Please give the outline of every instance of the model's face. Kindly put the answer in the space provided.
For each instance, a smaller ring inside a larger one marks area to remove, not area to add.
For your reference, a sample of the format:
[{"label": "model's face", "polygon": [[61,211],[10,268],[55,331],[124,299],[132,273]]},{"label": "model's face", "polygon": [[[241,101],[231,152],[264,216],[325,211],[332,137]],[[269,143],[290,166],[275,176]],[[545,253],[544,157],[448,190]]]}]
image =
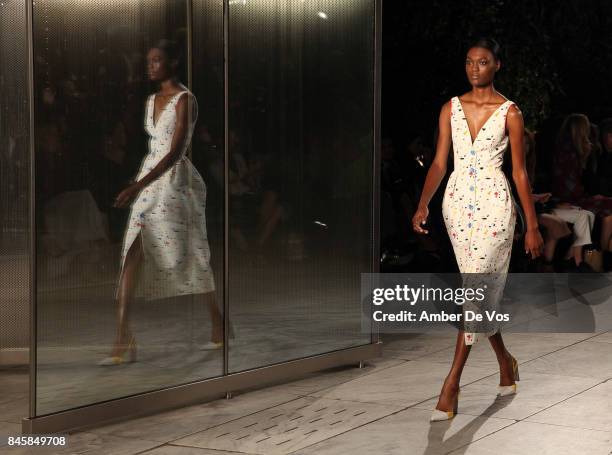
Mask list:
[{"label": "model's face", "polygon": [[492,53],[487,49],[478,47],[474,47],[469,50],[466,57],[465,67],[468,80],[473,87],[480,87],[490,85],[493,81],[496,73],[500,67],[500,63],[496,61]]},{"label": "model's face", "polygon": [[161,49],[153,48],[149,50],[147,57],[147,69],[149,77],[151,81],[162,81],[170,78],[173,74],[173,70],[172,63]]}]

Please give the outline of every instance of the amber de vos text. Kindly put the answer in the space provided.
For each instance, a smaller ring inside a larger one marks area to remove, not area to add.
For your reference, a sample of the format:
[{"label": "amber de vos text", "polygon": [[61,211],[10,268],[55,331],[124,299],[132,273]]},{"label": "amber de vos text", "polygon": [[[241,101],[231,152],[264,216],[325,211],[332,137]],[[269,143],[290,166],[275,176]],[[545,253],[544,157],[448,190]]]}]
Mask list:
[{"label": "amber de vos text", "polygon": [[[427,288],[423,285],[416,288],[405,285],[396,285],[395,288],[374,288],[372,295],[372,303],[378,307],[386,303],[394,303],[401,302],[410,306],[414,306],[420,302],[432,301],[453,303],[457,305],[462,305],[467,301],[482,302],[485,298],[486,285],[482,288]],[[377,322],[417,322],[421,321],[440,322],[481,321],[487,320],[492,321],[505,322],[509,321],[509,315],[492,310],[478,311],[465,310],[461,313],[447,312],[443,311],[429,312],[425,310],[404,310],[389,313],[377,308],[372,314],[373,320]]]}]

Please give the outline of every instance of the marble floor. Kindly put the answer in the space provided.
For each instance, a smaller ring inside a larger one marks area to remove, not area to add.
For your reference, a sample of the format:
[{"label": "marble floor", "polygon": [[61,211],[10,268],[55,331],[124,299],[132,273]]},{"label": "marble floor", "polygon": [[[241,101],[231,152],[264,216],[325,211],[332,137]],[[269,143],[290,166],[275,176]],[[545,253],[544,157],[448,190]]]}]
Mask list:
[{"label": "marble floor", "polygon": [[[451,334],[417,334],[385,336],[383,357],[367,362],[363,370],[355,367],[336,368],[291,382],[235,395],[231,400],[220,400],[70,434],[66,449],[39,449],[30,451],[0,446],[0,453],[101,454],[201,455],[246,454],[344,455],[377,454],[428,455],[441,454],[516,455],[533,454],[610,455],[612,447],[612,332],[555,334],[551,333],[507,333],[504,338],[509,349],[519,361],[521,377],[517,396],[501,399],[495,397],[498,372],[495,356],[485,341],[473,347],[462,377],[462,392],[458,414],[452,421],[430,424],[429,418],[453,353],[455,337]],[[19,417],[25,410],[26,375],[22,370],[6,370],[0,376],[0,391],[10,391],[0,396],[0,437],[18,434]]]}]

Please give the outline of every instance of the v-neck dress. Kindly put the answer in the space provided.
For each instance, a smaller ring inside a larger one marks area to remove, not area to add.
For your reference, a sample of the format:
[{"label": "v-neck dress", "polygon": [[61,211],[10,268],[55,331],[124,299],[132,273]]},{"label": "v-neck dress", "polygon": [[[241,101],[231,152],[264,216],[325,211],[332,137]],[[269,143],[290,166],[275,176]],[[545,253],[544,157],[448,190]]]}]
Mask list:
[{"label": "v-neck dress", "polygon": [[[473,285],[485,275],[488,288],[485,307],[475,302],[465,302],[464,310],[472,309],[484,313],[483,309],[494,309],[501,299],[509,265],[516,219],[516,212],[509,182],[502,171],[503,156],[507,148],[509,139],[506,133],[506,119],[508,110],[513,103],[508,100],[496,109],[473,139],[459,98],[454,96],[451,100],[451,127],[454,156],[454,169],[449,178],[442,204],[443,217],[464,282],[464,286]],[[490,336],[499,329],[494,325],[488,323],[486,332],[480,334],[475,327],[483,327],[482,324],[464,322],[466,344],[473,344],[482,336]]]},{"label": "v-neck dress", "polygon": [[[183,295],[206,293],[215,290],[214,276],[210,266],[210,250],[207,237],[205,210],[206,204],[206,186],[202,178],[186,155],[197,117],[197,109],[191,119],[181,157],[165,172],[145,188],[133,202],[124,238],[121,260],[121,271],[124,265],[126,255],[131,245],[140,235],[144,257],[136,295],[149,300]],[[181,96],[187,93],[196,105],[195,97],[189,91],[182,91],[171,98],[154,121],[155,94],[149,96],[146,105],[145,128],[149,136],[149,150],[142,163],[136,178],[137,182],[146,175],[169,153],[177,121],[176,106]]]}]

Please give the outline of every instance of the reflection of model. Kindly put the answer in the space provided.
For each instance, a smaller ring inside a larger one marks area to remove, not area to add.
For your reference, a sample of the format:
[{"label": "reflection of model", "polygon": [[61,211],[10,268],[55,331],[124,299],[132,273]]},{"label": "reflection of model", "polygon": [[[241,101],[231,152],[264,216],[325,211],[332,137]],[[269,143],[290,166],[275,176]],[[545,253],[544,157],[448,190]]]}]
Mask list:
[{"label": "reflection of model", "polygon": [[[135,350],[135,340],[129,329],[128,314],[130,302],[135,292],[149,299],[195,294],[206,294],[213,323],[212,341],[204,347],[219,348],[222,341],[221,316],[213,300],[215,287],[213,274],[209,264],[210,252],[207,238],[205,216],[206,187],[200,175],[185,154],[189,145],[197,115],[196,98],[176,81],[175,74],[178,63],[175,50],[171,43],[163,41],[150,50],[147,57],[150,79],[160,82],[160,91],[150,96],[146,104],[145,128],[150,136],[149,149],[134,183],[118,195],[115,206],[126,207],[133,201],[123,247],[120,279],[117,291],[118,310],[118,330],[113,353],[99,364],[112,365],[123,363],[128,353],[133,361]],[[137,287],[136,283],[141,265],[143,274]]]},{"label": "reflection of model", "polygon": [[[505,277],[508,269],[516,215],[513,207],[510,186],[501,169],[503,155],[510,141],[512,148],[513,177],[524,209],[528,226],[524,248],[536,258],[540,253],[543,242],[539,231],[525,166],[523,146],[524,127],[521,113],[517,107],[494,90],[493,79],[500,66],[498,45],[494,40],[482,39],[469,48],[466,61],[466,74],[474,89],[461,97],[455,97],[443,106],[440,116],[438,141],[436,155],[427,176],[418,209],[413,218],[413,228],[420,233],[428,233],[420,226],[426,222],[429,202],[446,172],[448,152],[452,141],[455,167],[449,179],[443,202],[443,215],[460,270],[469,281],[470,274],[481,273],[491,274],[494,280]],[[454,417],[457,408],[460,376],[471,347],[481,334],[469,331],[459,331],[453,364],[445,382],[432,420],[444,420]],[[500,333],[487,333],[500,365],[500,394],[515,393],[518,376],[517,362],[506,349]],[[504,286],[496,286],[497,294]]]}]

